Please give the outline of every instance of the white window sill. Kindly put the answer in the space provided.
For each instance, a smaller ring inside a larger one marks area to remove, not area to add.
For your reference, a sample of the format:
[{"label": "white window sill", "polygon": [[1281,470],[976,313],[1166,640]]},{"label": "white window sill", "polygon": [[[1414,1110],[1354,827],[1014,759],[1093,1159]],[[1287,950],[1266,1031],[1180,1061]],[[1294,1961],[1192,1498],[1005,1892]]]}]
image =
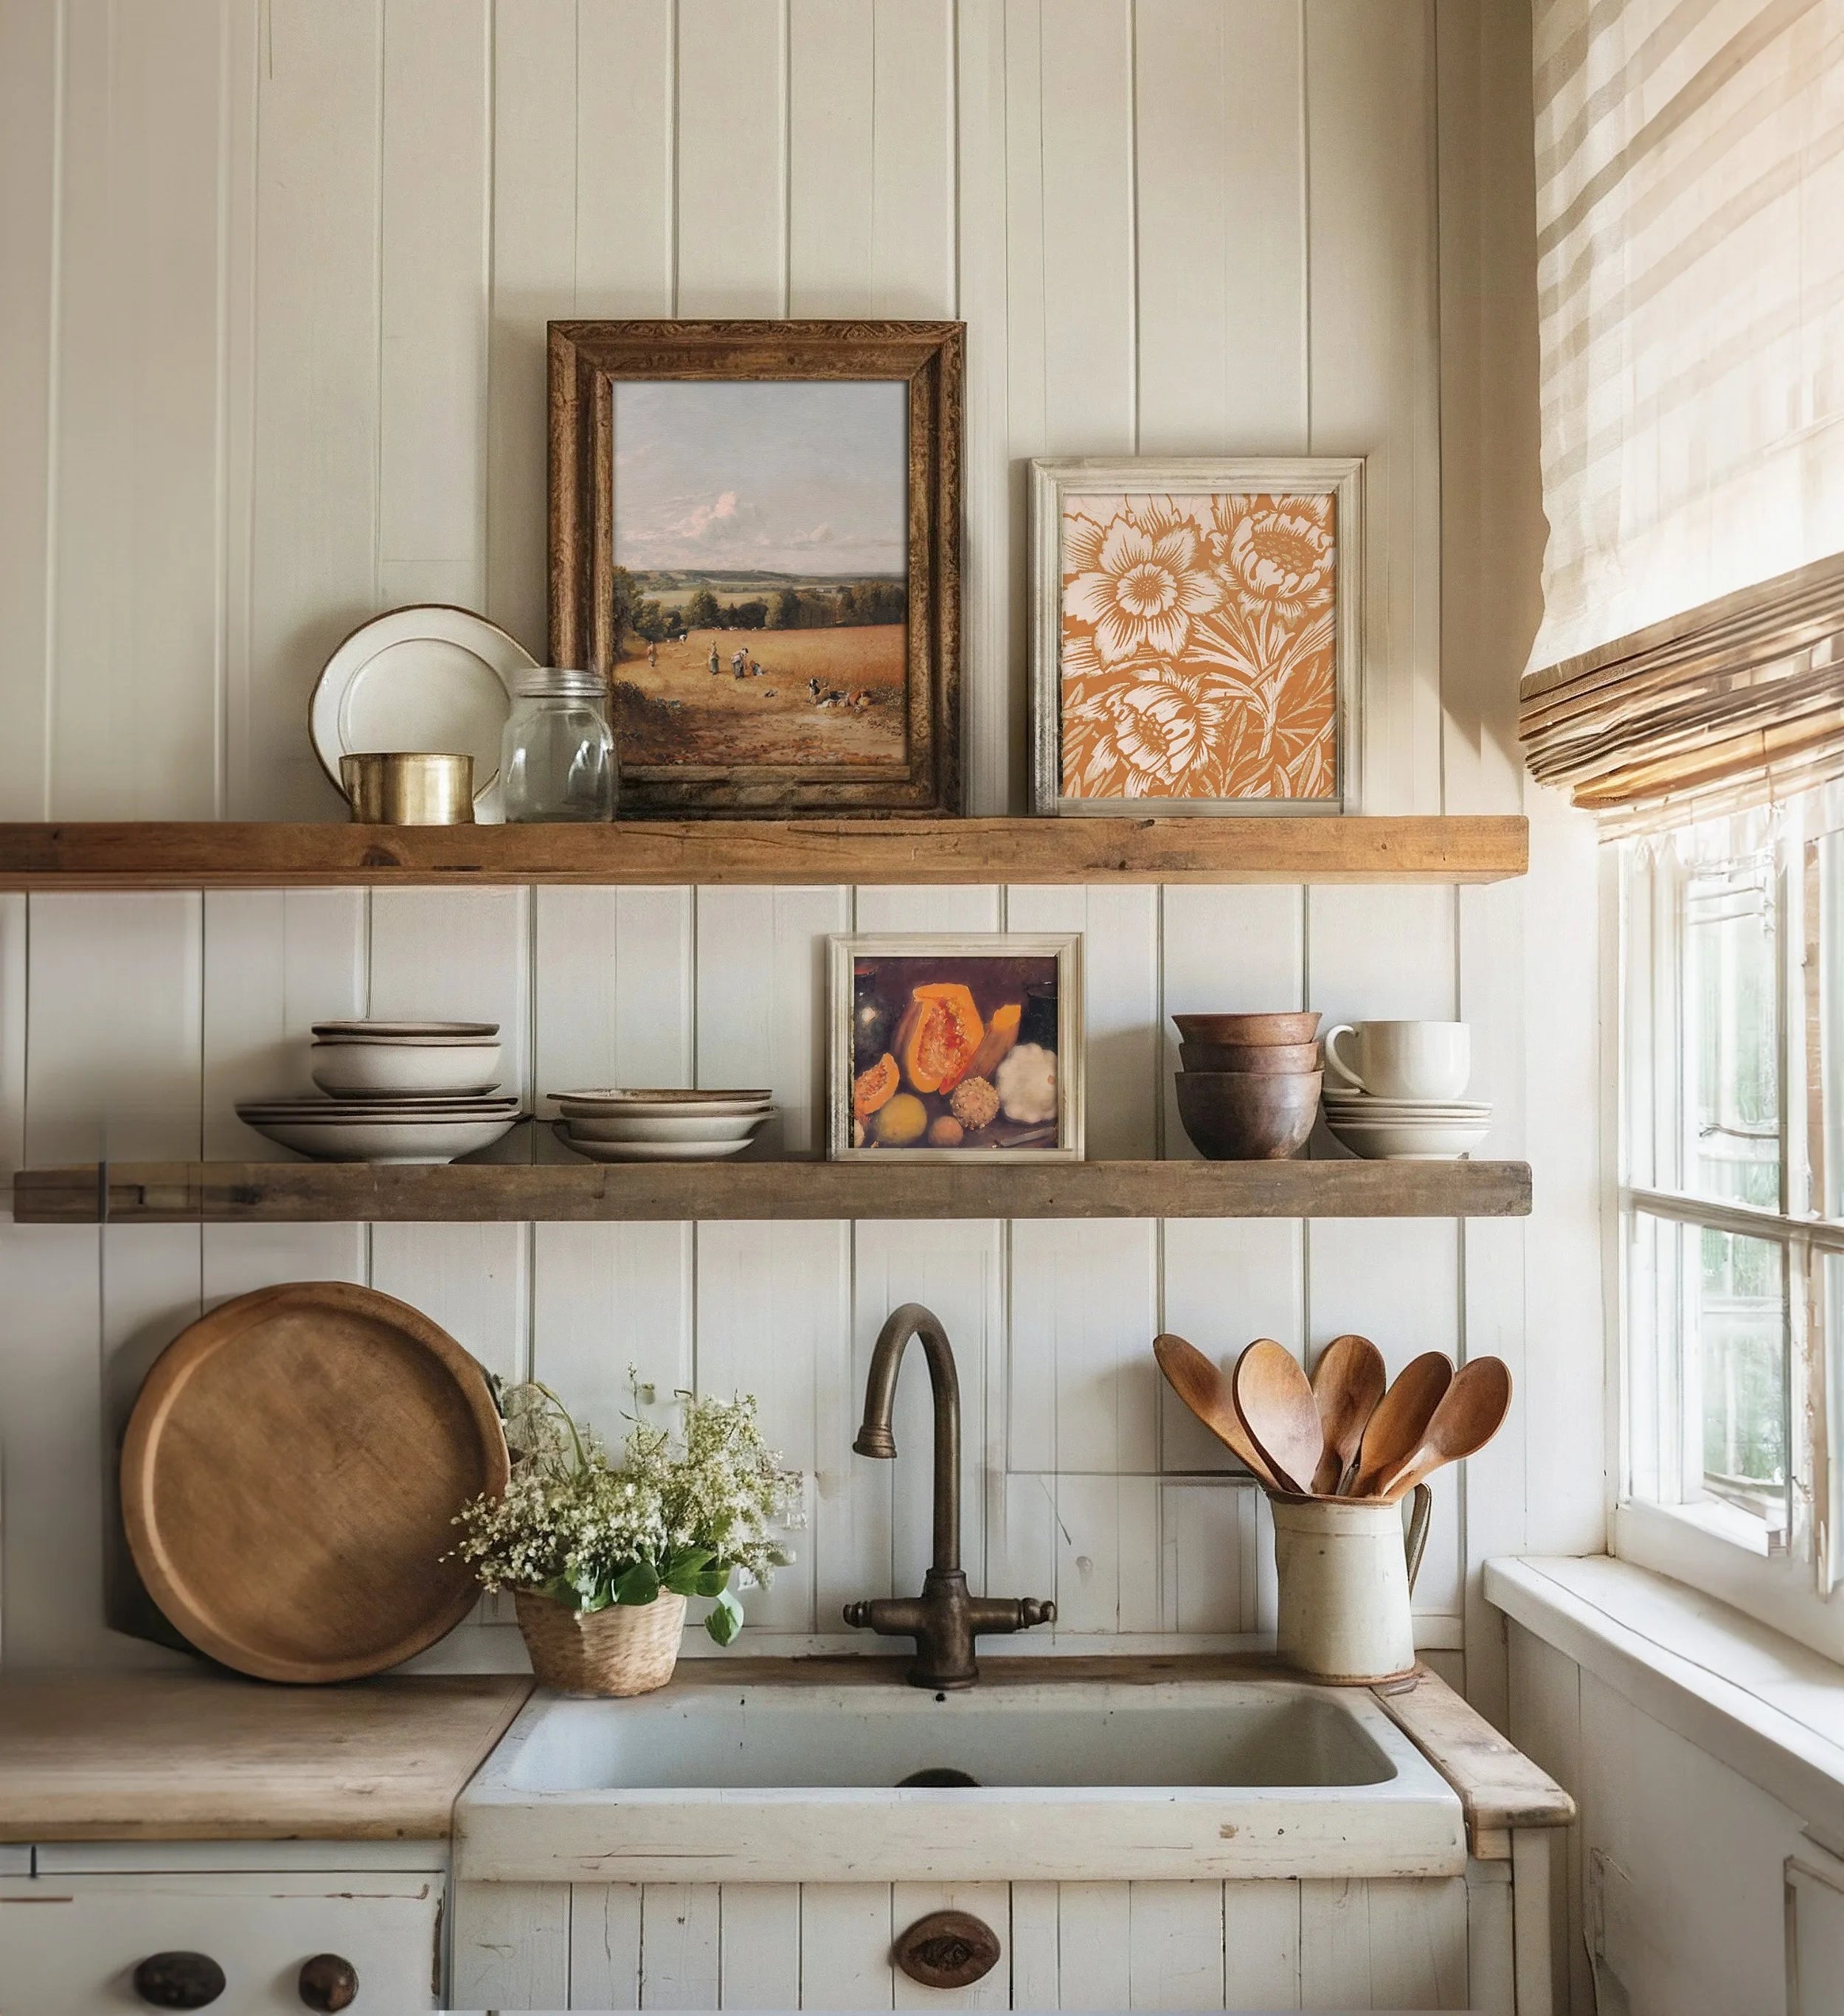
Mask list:
[{"label": "white window sill", "polygon": [[1700,1593],[1626,1561],[1598,1557],[1495,1559],[1485,1564],[1485,1594],[1501,1611],[1640,1708],[1799,1813],[1814,1840],[1834,1853],[1844,1852],[1844,1667]]}]

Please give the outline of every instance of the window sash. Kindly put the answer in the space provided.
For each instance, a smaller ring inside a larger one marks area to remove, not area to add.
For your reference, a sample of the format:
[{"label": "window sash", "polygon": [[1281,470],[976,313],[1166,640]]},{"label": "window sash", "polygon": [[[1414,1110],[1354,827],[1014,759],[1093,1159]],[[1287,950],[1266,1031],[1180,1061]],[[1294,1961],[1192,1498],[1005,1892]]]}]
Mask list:
[{"label": "window sash", "polygon": [[[1666,1242],[1644,1238],[1645,1220],[1766,1241],[1780,1250],[1785,1324],[1787,1525],[1782,1535],[1762,1528],[1768,1551],[1791,1548],[1821,1596],[1836,1584],[1842,1503],[1834,1452],[1844,1442],[1838,1378],[1826,1376],[1827,1291],[1844,1291],[1844,1196],[1827,1170],[1844,1175],[1844,1103],[1837,1085],[1844,1045],[1825,1045],[1833,1009],[1844,1006],[1844,790],[1831,790],[1802,805],[1731,823],[1728,839],[1742,852],[1772,844],[1776,923],[1781,1172],[1779,1208],[1702,1195],[1685,1180],[1695,1163],[1699,1087],[1684,938],[1686,895],[1691,875],[1724,851],[1708,833],[1624,844],[1619,886],[1620,1260],[1619,1397],[1625,1427],[1618,1498],[1691,1515],[1687,1546],[1725,1546],[1720,1521],[1695,1513],[1705,1491],[1699,1365],[1688,1363],[1686,1296],[1699,1292],[1688,1238],[1677,1240],[1680,1279],[1660,1279]],[[1709,1495],[1758,1513],[1765,1507],[1746,1479],[1728,1489],[1713,1475]],[[1651,1514],[1642,1521],[1615,1519],[1613,1532],[1656,1529]],[[1649,1295],[1649,1323],[1636,1323],[1636,1295]],[[1842,1336],[1829,1343],[1833,1365],[1844,1355]]]}]

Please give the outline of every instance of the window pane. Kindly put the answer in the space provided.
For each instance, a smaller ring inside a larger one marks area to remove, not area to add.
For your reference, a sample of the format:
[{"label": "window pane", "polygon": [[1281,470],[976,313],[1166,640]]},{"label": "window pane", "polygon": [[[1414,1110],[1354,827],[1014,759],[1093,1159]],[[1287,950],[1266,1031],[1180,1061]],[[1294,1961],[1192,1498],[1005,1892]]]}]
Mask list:
[{"label": "window pane", "polygon": [[1684,976],[1689,1137],[1685,1144],[1685,1187],[1695,1194],[1778,1208],[1781,1201],[1777,959],[1774,864],[1770,853],[1694,866],[1684,883]]},{"label": "window pane", "polygon": [[[1686,1228],[1696,1268],[1693,1322],[1701,1389],[1701,1460],[1704,1487],[1709,1493],[1749,1503],[1775,1525],[1783,1524],[1788,1459],[1786,1388],[1788,1331],[1783,1252],[1778,1244],[1703,1227]],[[1766,1500],[1779,1500],[1778,1517]]]},{"label": "window pane", "polygon": [[1840,1071],[1844,1069],[1844,832],[1824,834],[1818,844],[1820,884],[1820,1037],[1824,1092],[1822,1150],[1824,1175],[1823,1197],[1814,1200],[1823,1215],[1844,1218],[1844,1100],[1840,1099]]}]

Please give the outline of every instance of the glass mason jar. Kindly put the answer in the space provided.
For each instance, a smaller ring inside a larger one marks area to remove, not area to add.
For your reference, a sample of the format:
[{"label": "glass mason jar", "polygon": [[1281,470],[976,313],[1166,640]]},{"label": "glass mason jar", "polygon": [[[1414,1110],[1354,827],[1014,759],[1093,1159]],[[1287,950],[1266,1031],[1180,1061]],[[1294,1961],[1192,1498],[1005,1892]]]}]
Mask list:
[{"label": "glass mason jar", "polygon": [[504,818],[508,823],[610,820],[614,816],[617,797],[617,765],[613,733],[607,714],[607,688],[600,676],[589,671],[540,668],[522,675],[516,682],[514,703],[502,734],[501,776]]}]

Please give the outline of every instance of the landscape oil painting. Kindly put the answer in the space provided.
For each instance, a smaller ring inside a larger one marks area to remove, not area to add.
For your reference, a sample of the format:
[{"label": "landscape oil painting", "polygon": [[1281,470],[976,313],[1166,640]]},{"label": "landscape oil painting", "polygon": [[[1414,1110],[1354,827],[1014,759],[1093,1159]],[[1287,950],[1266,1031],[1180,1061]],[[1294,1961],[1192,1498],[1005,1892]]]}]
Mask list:
[{"label": "landscape oil painting", "polygon": [[1039,463],[1040,618],[1032,701],[1037,716],[1033,801],[1037,811],[1122,810],[1136,805],[1168,812],[1348,812],[1356,809],[1356,589],[1360,511],[1354,464],[1320,461],[1274,466]]},{"label": "landscape oil painting", "polygon": [[982,1154],[1030,1160],[1079,1158],[1082,1152],[1082,1067],[1080,1010],[1079,935],[997,934],[841,937],[832,939],[830,1152],[836,1159],[897,1156],[959,1159]]},{"label": "landscape oil painting", "polygon": [[695,321],[556,322],[549,325],[549,650],[553,664],[593,671],[607,682],[619,761],[622,817],[956,815],[961,806],[961,496],[964,329],[958,322]]},{"label": "landscape oil painting", "polygon": [[905,755],[908,584],[906,388],[899,382],[637,382],[618,383],[614,391],[614,560],[618,640],[613,673],[614,718],[625,765],[801,765],[822,760],[855,766],[900,766]]}]

